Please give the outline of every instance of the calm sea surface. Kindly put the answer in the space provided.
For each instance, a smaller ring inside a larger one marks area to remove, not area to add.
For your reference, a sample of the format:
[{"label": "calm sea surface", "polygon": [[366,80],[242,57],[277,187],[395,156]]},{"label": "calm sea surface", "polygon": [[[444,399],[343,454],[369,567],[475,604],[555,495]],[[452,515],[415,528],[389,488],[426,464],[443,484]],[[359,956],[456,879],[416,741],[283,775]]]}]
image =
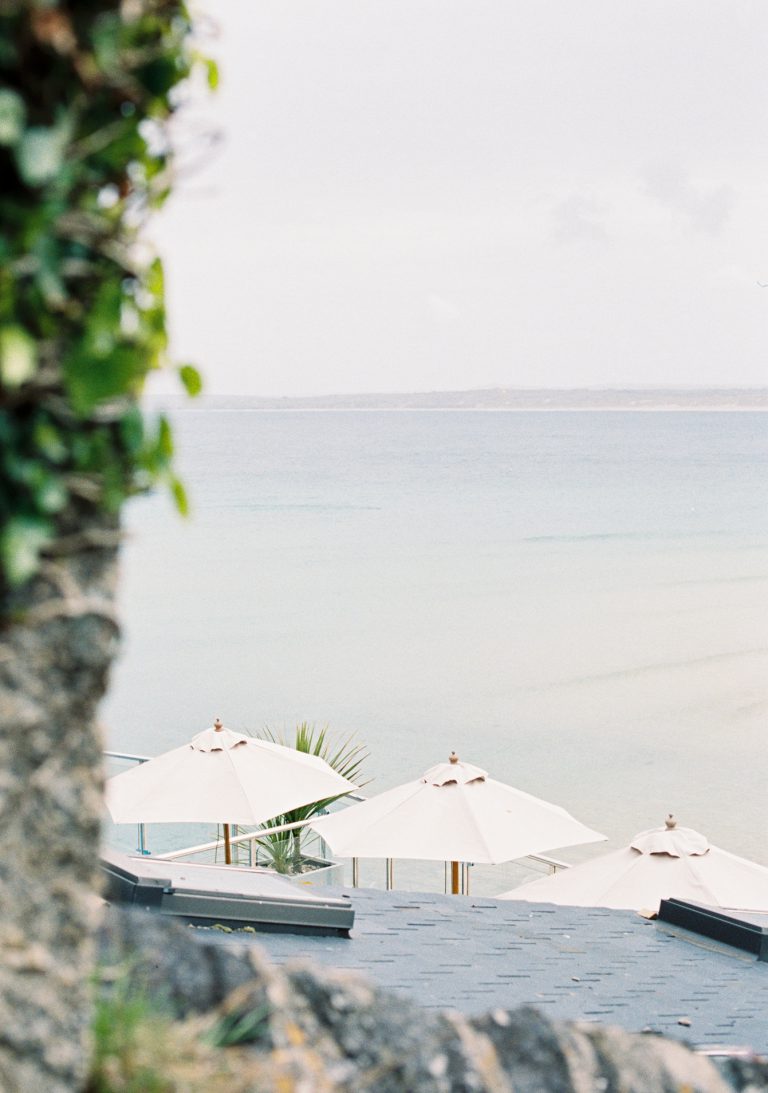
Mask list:
[{"label": "calm sea surface", "polygon": [[[219,716],[233,729],[282,728],[304,718],[356,736],[370,748],[368,794],[415,777],[454,750],[495,777],[567,808],[618,846],[671,811],[719,845],[768,864],[768,744],[768,416],[755,413],[240,412],[184,411],[175,418],[180,466],[194,505],[192,520],[180,520],[162,495],[137,500],[129,507],[120,599],[126,640],[102,714],[111,747],[153,755],[181,743]],[[499,892],[512,872],[477,868],[476,890]],[[432,886],[437,867],[402,874],[411,883]],[[599,845],[556,854],[574,862],[606,849]]]}]

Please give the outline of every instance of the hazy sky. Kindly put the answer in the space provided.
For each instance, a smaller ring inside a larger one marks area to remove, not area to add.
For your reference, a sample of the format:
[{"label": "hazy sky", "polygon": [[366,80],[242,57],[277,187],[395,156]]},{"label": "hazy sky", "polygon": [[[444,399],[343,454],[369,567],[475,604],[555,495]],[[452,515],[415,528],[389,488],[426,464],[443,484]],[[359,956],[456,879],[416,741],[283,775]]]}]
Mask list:
[{"label": "hazy sky", "polygon": [[[768,4],[760,0],[250,0],[207,1],[218,31],[204,48],[221,63],[222,84],[211,108],[187,112],[183,159],[197,164],[151,233],[166,255],[174,352],[203,366],[209,392],[276,395],[508,385],[763,384],[768,378],[768,287],[768,208]],[[196,133],[213,124],[223,137],[214,151]]]}]

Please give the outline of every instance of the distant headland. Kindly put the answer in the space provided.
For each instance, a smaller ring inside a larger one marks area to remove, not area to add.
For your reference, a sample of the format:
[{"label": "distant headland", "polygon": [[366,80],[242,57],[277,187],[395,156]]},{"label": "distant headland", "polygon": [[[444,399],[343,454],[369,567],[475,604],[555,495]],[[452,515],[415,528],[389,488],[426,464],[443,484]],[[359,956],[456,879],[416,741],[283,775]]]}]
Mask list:
[{"label": "distant headland", "polygon": [[209,409],[274,410],[357,410],[412,411],[420,410],[553,411],[603,410],[608,411],[768,411],[768,387],[752,388],[692,388],[680,387],[658,388],[542,388],[494,387],[465,390],[399,393],[342,394],[296,397],[204,396],[197,405]]}]

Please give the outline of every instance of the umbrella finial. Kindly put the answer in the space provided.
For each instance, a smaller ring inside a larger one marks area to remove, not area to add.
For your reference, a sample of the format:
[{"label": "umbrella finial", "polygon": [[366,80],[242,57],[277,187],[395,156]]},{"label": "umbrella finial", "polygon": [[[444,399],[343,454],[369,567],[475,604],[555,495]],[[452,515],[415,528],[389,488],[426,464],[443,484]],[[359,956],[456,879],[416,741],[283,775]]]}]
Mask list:
[{"label": "umbrella finial", "polygon": [[677,824],[677,821],[673,814],[669,813],[665,821],[665,825],[668,830],[671,830],[675,828]]},{"label": "umbrella finial", "polygon": [[214,721],[214,727],[213,725],[215,731],[219,732],[223,730],[223,724],[220,718],[216,717]]},{"label": "umbrella finial", "polygon": [[457,754],[452,751],[449,757],[449,761],[451,764],[455,764],[459,762],[459,758]]}]

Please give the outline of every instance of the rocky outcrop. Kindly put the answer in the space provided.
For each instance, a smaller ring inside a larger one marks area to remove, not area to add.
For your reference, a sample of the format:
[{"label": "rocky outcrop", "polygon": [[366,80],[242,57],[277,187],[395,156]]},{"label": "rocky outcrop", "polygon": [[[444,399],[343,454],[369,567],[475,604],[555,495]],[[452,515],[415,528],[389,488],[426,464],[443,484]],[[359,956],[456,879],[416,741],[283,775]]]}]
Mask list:
[{"label": "rocky outcrop", "polygon": [[[729,1090],[768,1090],[768,1065],[760,1060],[734,1060],[718,1070],[710,1061],[677,1042],[596,1025],[551,1022],[536,1010],[497,1011],[473,1020],[458,1013],[426,1011],[404,998],[379,989],[359,976],[296,963],[279,969],[267,963],[256,945],[237,948],[207,942],[205,933],[141,913],[111,908],[101,935],[102,957],[113,967],[125,967],[137,986],[168,1003],[169,999],[186,1017],[172,1034],[181,1038],[175,1053],[185,1057],[186,1077],[168,1088],[190,1091],[214,1088],[269,1093],[287,1090],[310,1093],[516,1093],[725,1093]],[[214,1059],[199,1048],[214,1037],[229,1045]],[[196,1083],[189,1070],[193,1056],[208,1085]],[[174,1083],[172,1063],[165,1076]]]},{"label": "rocky outcrop", "polygon": [[49,557],[40,576],[15,601],[0,632],[0,837],[3,849],[0,870],[0,1088],[5,1092],[71,1093],[83,1080],[87,1057],[92,931],[100,901],[95,894],[101,796],[102,744],[94,723],[95,708],[103,693],[118,634],[112,608],[117,530],[104,520],[93,520],[86,535],[84,520],[70,542],[62,538],[59,555]]},{"label": "rocky outcrop", "polygon": [[127,907],[111,906],[102,917],[97,936],[98,964],[111,980],[123,974],[164,1009],[168,1008],[179,1017],[210,1012],[224,1001],[234,990],[246,984],[267,983],[271,974],[259,948],[252,945],[245,951],[206,942],[211,932],[194,928],[163,917]]}]

